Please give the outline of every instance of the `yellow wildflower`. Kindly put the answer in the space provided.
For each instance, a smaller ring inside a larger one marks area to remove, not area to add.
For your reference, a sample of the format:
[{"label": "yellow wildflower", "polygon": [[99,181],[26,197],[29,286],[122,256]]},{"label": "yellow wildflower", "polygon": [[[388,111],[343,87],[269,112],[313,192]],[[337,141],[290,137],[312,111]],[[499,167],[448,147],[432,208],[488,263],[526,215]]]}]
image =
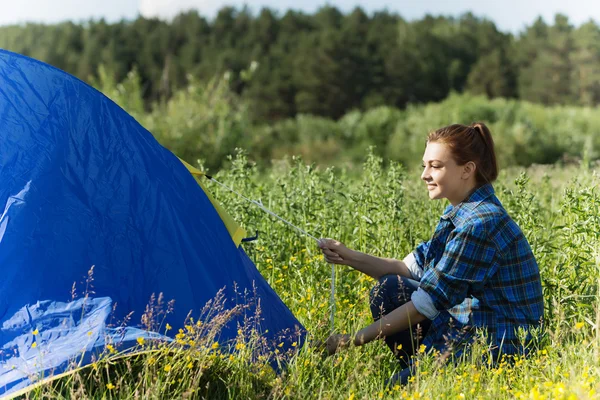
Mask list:
[{"label": "yellow wildflower", "polygon": [[35,329],[32,333],[34,336],[39,334],[39,330],[37,329]]},{"label": "yellow wildflower", "polygon": [[34,348],[38,347],[37,346],[37,342],[33,342],[31,347]]},{"label": "yellow wildflower", "polygon": [[138,337],[137,339],[137,343],[141,346],[143,346],[145,343],[145,339],[142,337]]},{"label": "yellow wildflower", "polygon": [[108,390],[112,390],[116,387],[111,383],[108,383],[107,385],[106,383],[106,387]]},{"label": "yellow wildflower", "polygon": [[575,325],[575,329],[579,330],[583,328],[584,324],[584,322],[577,322]]},{"label": "yellow wildflower", "polygon": [[167,364],[164,368],[164,371],[167,372],[171,371],[172,367],[169,363],[168,366]]},{"label": "yellow wildflower", "polygon": [[211,347],[213,348],[211,349],[218,349],[219,345],[219,344],[218,342],[214,342]]}]

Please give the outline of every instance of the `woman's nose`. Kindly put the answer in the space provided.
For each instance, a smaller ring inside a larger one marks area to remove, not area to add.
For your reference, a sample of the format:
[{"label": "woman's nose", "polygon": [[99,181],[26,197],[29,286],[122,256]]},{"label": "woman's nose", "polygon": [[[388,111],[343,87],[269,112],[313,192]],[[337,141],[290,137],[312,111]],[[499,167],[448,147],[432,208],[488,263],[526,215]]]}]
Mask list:
[{"label": "woman's nose", "polygon": [[421,179],[424,180],[428,180],[429,178],[429,171],[427,167],[425,167],[421,175]]}]

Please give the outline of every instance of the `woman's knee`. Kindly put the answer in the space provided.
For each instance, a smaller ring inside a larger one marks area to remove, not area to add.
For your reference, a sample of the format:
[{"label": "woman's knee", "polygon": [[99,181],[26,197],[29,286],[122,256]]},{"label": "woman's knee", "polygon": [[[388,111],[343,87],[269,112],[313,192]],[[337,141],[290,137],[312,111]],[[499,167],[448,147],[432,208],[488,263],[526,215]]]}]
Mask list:
[{"label": "woman's knee", "polygon": [[385,275],[380,278],[370,291],[370,305],[373,316],[376,319],[383,315],[404,304],[410,300],[410,296],[416,288],[414,284],[410,283],[408,278],[397,275]]},{"label": "woman's knee", "polygon": [[[378,280],[373,286],[370,291],[370,298],[371,302],[378,299],[389,296],[390,288],[394,286],[393,283],[398,282],[399,276],[395,275],[384,275],[378,279]],[[392,285],[389,284],[392,283]]]}]

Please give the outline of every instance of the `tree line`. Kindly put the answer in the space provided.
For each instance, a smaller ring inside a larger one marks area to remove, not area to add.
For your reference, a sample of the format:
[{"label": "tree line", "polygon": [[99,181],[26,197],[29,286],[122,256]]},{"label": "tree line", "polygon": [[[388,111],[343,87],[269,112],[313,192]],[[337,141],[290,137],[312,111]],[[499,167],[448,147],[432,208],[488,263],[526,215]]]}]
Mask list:
[{"label": "tree line", "polygon": [[499,31],[493,22],[468,13],[459,17],[427,16],[419,20],[409,21],[392,12],[382,11],[369,15],[359,8],[345,14],[334,7],[326,6],[311,14],[290,10],[281,15],[267,8],[254,15],[248,9],[222,8],[212,21],[193,11],[180,14],[169,22],[141,17],[114,23],[96,20],[80,23],[67,22],[53,25],[31,24],[0,27],[0,47],[42,60],[90,82],[98,78],[101,68],[116,82],[123,81],[133,69],[139,77],[146,112],[155,104],[169,100],[178,90],[188,87],[193,79],[208,80],[217,74],[227,74],[230,89],[248,105],[251,118],[256,123],[280,121],[302,114],[310,114],[336,120],[353,110],[365,111],[374,107],[387,106],[403,109],[409,104],[441,101],[454,92],[467,92],[494,97],[514,98],[549,105],[575,105],[596,106],[600,101],[600,27],[593,20],[575,28],[566,16],[558,14],[551,24],[538,19],[517,35]]}]

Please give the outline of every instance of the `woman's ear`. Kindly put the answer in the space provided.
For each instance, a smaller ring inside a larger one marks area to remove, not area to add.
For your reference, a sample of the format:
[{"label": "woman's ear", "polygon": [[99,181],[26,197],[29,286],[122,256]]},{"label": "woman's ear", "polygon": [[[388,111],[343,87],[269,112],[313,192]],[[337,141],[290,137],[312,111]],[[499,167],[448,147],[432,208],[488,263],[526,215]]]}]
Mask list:
[{"label": "woman's ear", "polygon": [[464,165],[462,175],[462,179],[467,180],[472,176],[474,176],[476,169],[476,165],[473,161],[469,161]]}]

